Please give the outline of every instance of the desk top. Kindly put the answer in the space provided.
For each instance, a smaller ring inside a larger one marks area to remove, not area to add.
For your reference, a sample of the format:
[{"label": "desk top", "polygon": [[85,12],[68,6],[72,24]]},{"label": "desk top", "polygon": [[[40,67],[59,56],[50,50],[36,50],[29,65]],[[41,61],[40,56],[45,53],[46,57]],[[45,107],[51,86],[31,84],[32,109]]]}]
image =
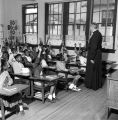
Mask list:
[{"label": "desk top", "polygon": [[29,77],[29,80],[39,81],[50,82],[55,81],[61,78],[60,76],[54,75],[43,75],[45,76],[34,77],[30,76],[32,77]]},{"label": "desk top", "polygon": [[113,73],[111,73],[108,77],[109,80],[113,80],[118,81],[118,70],[114,70]]},{"label": "desk top", "polygon": [[10,86],[6,88],[0,89],[0,95],[9,96],[11,96],[18,93],[27,88],[28,88],[28,85],[20,84],[17,84]]},{"label": "desk top", "polygon": [[21,74],[11,74],[16,77],[26,78],[27,77],[27,80],[40,81],[48,82],[58,80],[56,79],[60,79],[60,76],[54,75],[45,75],[37,77],[31,76],[25,76],[27,75]]}]

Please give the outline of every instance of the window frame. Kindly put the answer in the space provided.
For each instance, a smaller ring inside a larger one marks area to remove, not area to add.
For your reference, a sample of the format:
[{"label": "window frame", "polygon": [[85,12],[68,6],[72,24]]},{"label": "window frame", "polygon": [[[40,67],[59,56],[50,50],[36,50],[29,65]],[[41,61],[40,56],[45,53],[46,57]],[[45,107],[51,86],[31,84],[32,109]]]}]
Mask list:
[{"label": "window frame", "polygon": [[[106,4],[107,9],[105,10],[100,10],[101,5],[100,7],[101,3],[102,0],[100,0],[99,9],[99,10],[94,12],[93,10],[94,6],[94,0],[92,0],[92,7],[91,5],[92,9],[92,17],[91,21],[93,21],[93,15],[95,12],[99,12],[99,16],[101,12],[101,14],[102,14],[101,20],[101,22],[98,22],[98,25],[102,25],[100,26],[105,27],[105,36],[102,37],[104,37],[104,41],[106,41],[107,36],[106,32],[108,27],[112,26],[113,30],[112,33],[113,39],[113,43],[112,48],[102,48],[103,53],[104,52],[113,53],[115,52],[115,43],[116,39],[115,41],[116,31],[116,23],[117,9],[117,5],[118,1],[116,0],[115,0],[115,4],[114,9],[108,9],[109,7],[109,3],[107,0],[107,6]],[[110,12],[113,11],[114,16],[113,14],[114,19],[113,17],[113,22],[109,23],[108,22],[107,20],[109,19],[108,15],[110,10]],[[103,13],[102,12],[105,11],[106,11],[107,16],[105,25],[102,24],[104,24],[102,20],[103,16]]]},{"label": "window frame", "polygon": [[[87,47],[89,38],[90,38],[90,25],[92,21],[93,15],[93,8],[94,0],[87,0],[87,13],[86,20],[86,25],[85,23],[86,27],[86,32],[85,30],[86,38],[86,46],[84,47]],[[116,17],[117,13],[117,7],[118,1],[116,0],[115,0],[115,4],[114,8],[115,6],[114,10],[115,8],[114,12],[113,27],[113,49],[108,49],[104,48],[106,49],[102,48],[102,50],[103,52],[112,53],[116,52],[115,51],[115,44],[116,30],[116,19],[117,15]],[[67,26],[68,28],[69,18],[69,9],[68,12],[64,12],[63,10],[63,39],[62,39],[65,44],[66,38],[66,36],[68,31]],[[66,1],[68,2],[62,1],[64,2],[46,2],[46,4],[57,3],[61,3],[66,4],[72,2],[79,2],[77,1]],[[72,49],[74,48],[72,47],[70,47],[66,46],[67,48]],[[48,30],[46,28],[46,26],[47,24],[45,24],[45,31],[46,31]],[[64,17],[66,17],[67,22],[65,22]],[[45,32],[45,36],[46,36],[46,33],[48,32],[46,32]],[[84,1],[86,1],[86,0],[83,0]],[[81,0],[78,0],[80,1],[81,1]],[[63,9],[65,9],[64,7]]]},{"label": "window frame", "polygon": [[[38,39],[38,3],[33,3],[35,4],[26,4],[22,5],[22,34],[23,34],[25,38],[24,37],[25,41],[24,41],[26,44],[26,34],[35,34],[33,33],[37,34],[37,41]],[[32,14],[34,19],[34,15],[37,15],[37,22],[35,26],[35,22],[32,23],[34,23],[33,27],[36,26],[37,28],[35,33],[34,28],[32,30],[34,31],[30,32],[26,32],[26,28],[24,27],[28,26],[32,26],[31,25],[27,25],[26,22],[26,15],[29,15],[29,22],[32,22],[30,21],[30,17]],[[34,8],[36,6],[37,10],[37,13],[26,13],[26,9],[31,8]],[[29,6],[29,7],[28,8],[28,6]],[[32,7],[30,7],[30,6],[31,6]],[[34,6],[34,7],[33,7],[33,6]]]}]

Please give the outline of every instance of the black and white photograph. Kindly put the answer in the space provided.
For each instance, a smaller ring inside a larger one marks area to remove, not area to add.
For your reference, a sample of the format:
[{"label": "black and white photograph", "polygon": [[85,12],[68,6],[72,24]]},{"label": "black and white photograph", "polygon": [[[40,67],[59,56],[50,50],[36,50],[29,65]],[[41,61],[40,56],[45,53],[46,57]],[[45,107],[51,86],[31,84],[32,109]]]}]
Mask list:
[{"label": "black and white photograph", "polygon": [[0,119],[3,120],[118,120],[118,47],[118,0],[0,0]]}]

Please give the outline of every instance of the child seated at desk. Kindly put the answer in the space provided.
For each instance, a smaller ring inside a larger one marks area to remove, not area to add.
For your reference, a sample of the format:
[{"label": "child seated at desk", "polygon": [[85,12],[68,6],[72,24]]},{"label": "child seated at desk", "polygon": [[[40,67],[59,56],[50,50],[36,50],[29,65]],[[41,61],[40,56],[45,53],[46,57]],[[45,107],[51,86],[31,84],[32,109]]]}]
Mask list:
[{"label": "child seated at desk", "polygon": [[[22,69],[25,68],[23,64],[22,63],[22,58],[21,54],[17,54],[15,57],[15,61],[12,63],[12,67],[13,67],[14,74],[21,74],[22,73]],[[14,82],[18,84],[21,84],[25,83],[25,84],[29,82],[29,81],[21,79],[17,77],[16,76]],[[30,72],[29,73],[30,75]]]},{"label": "child seated at desk", "polygon": [[[33,75],[34,77],[38,77],[44,74],[43,72],[43,68],[48,66],[46,62],[45,55],[41,54],[42,55],[38,55],[35,65],[34,69],[33,70]],[[55,85],[51,85],[50,90],[48,97],[47,97],[50,102],[53,102],[54,99],[56,99],[55,90]],[[34,82],[35,85],[40,86],[41,86],[41,83],[39,82]]]},{"label": "child seated at desk", "polygon": [[[73,71],[72,69],[68,69],[66,68],[66,64],[64,60],[63,62],[61,58],[58,58],[58,61],[56,63],[56,69],[59,71],[66,71],[71,73],[69,74],[77,73],[77,74],[74,78],[72,82],[71,84],[70,82],[69,89],[71,89],[75,91],[79,91],[82,90],[77,87],[77,84],[78,80],[82,77],[79,75],[79,71],[81,70]],[[57,75],[65,76],[65,74],[64,73],[60,73]]]},{"label": "child seated at desk", "polygon": [[[8,70],[8,66],[6,61],[5,60],[1,60],[1,66],[0,81],[0,89],[2,89],[7,88],[7,87],[12,85],[13,83],[13,81],[9,74],[7,70]],[[18,93],[14,95],[9,97],[10,96],[4,96],[3,98],[3,102],[5,107],[10,107],[11,108],[17,105],[18,105],[19,109],[21,113],[24,113],[22,99],[22,97],[20,93]]]}]

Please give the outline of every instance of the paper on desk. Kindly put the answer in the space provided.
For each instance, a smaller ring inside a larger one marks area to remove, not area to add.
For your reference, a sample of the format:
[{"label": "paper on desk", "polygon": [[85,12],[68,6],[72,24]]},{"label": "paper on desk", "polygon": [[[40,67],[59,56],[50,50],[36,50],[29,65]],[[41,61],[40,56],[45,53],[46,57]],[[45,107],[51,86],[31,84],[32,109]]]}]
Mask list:
[{"label": "paper on desk", "polygon": [[50,79],[54,79],[58,77],[55,75],[47,75],[46,78]]},{"label": "paper on desk", "polygon": [[17,91],[17,88],[15,87],[10,88],[12,87],[5,88],[4,86],[3,90],[5,90],[11,92]]}]

